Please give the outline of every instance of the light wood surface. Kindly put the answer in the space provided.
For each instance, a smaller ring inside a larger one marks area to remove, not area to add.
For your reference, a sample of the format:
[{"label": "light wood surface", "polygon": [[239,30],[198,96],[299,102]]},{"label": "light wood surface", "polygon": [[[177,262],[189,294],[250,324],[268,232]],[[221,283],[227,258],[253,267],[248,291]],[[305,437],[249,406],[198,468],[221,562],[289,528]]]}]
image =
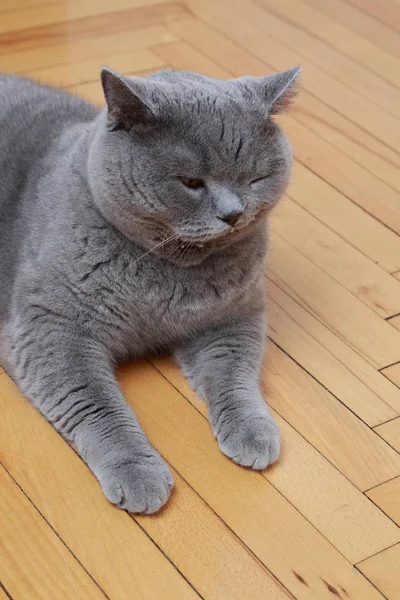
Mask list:
[{"label": "light wood surface", "polygon": [[400,478],[398,477],[372,489],[367,494],[367,496],[374,501],[376,505],[380,507],[395,523],[400,526]]},{"label": "light wood surface", "polygon": [[400,545],[396,545],[370,558],[358,565],[359,570],[383,593],[388,600],[397,600],[399,596],[400,582],[400,571],[399,567],[400,561]]},{"label": "light wood surface", "polygon": [[72,594],[77,598],[104,599],[104,595],[52,529],[4,469],[0,466],[0,529],[2,533],[0,541],[0,568],[3,584],[13,597],[36,599],[57,597],[69,600]]},{"label": "light wood surface", "polygon": [[400,314],[398,314],[389,320],[389,324],[391,325],[400,331]]},{"label": "light wood surface", "polygon": [[220,453],[207,421],[207,411],[170,357],[160,357],[123,366],[118,375],[123,390],[153,444],[170,464],[176,484],[170,503],[156,516],[135,518],[109,505],[83,461],[28,403],[0,368],[0,579],[0,600],[95,598],[154,600],[168,599],[257,600],[399,599],[400,595],[400,53],[400,0],[156,0],[4,0],[0,7],[0,72],[15,73],[66,89],[102,106],[99,69],[104,63],[124,73],[142,76],[164,67],[194,70],[216,78],[266,74],[302,63],[302,91],[290,114],[278,118],[294,146],[293,180],[271,218],[271,250],[265,281],[268,297],[269,337],[261,381],[282,433],[282,454],[278,463],[262,474],[239,468]]},{"label": "light wood surface", "polygon": [[384,439],[394,448],[400,453],[400,418],[398,417],[394,419],[375,428],[375,431]]},{"label": "light wood surface", "polygon": [[2,583],[0,581],[0,600],[9,600],[10,598],[10,594],[9,596],[8,591],[6,594],[5,588],[4,588]]}]

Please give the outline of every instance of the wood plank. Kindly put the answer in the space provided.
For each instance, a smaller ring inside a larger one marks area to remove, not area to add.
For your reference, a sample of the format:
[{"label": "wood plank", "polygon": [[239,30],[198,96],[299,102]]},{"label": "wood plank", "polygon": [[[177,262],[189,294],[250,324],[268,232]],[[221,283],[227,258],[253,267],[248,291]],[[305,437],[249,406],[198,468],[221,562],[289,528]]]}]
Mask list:
[{"label": "wood plank", "polygon": [[10,597],[12,599],[8,592],[6,593],[5,589],[0,581],[0,600],[10,600]]},{"label": "wood plank", "polygon": [[400,363],[396,364],[386,368],[381,371],[387,378],[393,382],[396,386],[400,387]]},{"label": "wood plank", "polygon": [[178,39],[163,25],[152,25],[136,29],[133,36],[131,31],[126,31],[101,35],[91,38],[85,38],[79,39],[69,46],[63,43],[51,45],[51,51],[46,47],[41,47],[30,50],[11,52],[5,55],[0,55],[0,70],[5,73],[19,73],[52,67],[96,58],[106,64],[111,47],[114,53],[131,52],[157,44],[173,42]]},{"label": "wood plank", "polygon": [[386,183],[346,156],[342,152],[320,137],[290,115],[286,115],[284,119],[284,128],[292,144],[297,160],[302,163],[325,180],[358,205],[398,234],[400,234],[400,194]]},{"label": "wood plank", "polygon": [[[373,260],[388,272],[394,271],[400,263],[400,237],[380,223],[366,212],[361,210],[345,196],[303,165],[297,162],[294,166],[292,179],[293,184],[289,186],[287,193],[290,197],[368,257]],[[357,228],[353,224],[357,222]]]},{"label": "wood plank", "polygon": [[[305,59],[305,69],[311,64],[319,67],[362,95],[366,98],[374,102],[392,114],[398,117],[399,111],[398,105],[400,92],[395,86],[397,85],[396,74],[400,77],[400,61],[391,55],[382,53],[388,73],[388,81],[384,78],[385,70],[376,73],[372,72],[370,62],[366,66],[355,61],[352,55],[347,56],[342,49],[330,43],[330,38],[315,32],[321,20],[332,25],[332,21],[311,7],[304,5],[305,12],[310,11],[319,15],[316,20],[303,27],[303,3],[300,11],[295,0],[285,0],[276,7],[274,0],[264,0],[264,10],[261,4],[256,5],[248,0],[222,0],[229,9],[236,7],[236,11],[254,25],[262,27],[268,34],[279,40],[284,40],[286,45],[295,50],[299,55],[301,63]],[[357,41],[361,40],[361,44],[369,43],[352,32],[346,30],[347,38]],[[292,2],[294,10],[292,15],[286,16]],[[373,46],[375,52],[382,52],[379,48]]]},{"label": "wood plank", "polygon": [[399,315],[392,318],[390,318],[388,322],[395,328],[398,330],[400,330],[400,315]]},{"label": "wood plank", "polygon": [[110,505],[103,495],[97,481],[77,455],[32,406],[20,396],[16,387],[4,373],[0,378],[0,404],[2,415],[2,434],[0,438],[0,456],[5,467],[78,559],[91,574],[110,598],[118,600],[131,600],[133,588],[139,597],[157,600],[161,598],[189,600],[198,596],[128,514]]},{"label": "wood plank", "polygon": [[281,2],[276,0],[263,0],[263,4],[270,10],[280,15],[296,26],[305,30],[347,55],[363,64],[370,70],[385,78],[397,86],[400,74],[400,61],[392,55],[384,51],[379,47],[340,24],[331,19],[301,0],[285,0]]},{"label": "wood plank", "polygon": [[211,77],[222,79],[231,78],[231,74],[217,65],[216,63],[194,48],[184,42],[180,41],[174,43],[161,45],[152,47],[152,51],[168,63],[173,64],[175,68],[183,70],[190,70],[202,73]]},{"label": "wood plank", "polygon": [[322,4],[320,0],[306,0],[306,3],[312,5],[335,21],[337,21],[384,50],[400,58],[400,34],[395,30],[354,6],[344,0],[325,0]]},{"label": "wood plank", "polygon": [[[82,98],[100,107],[104,106],[105,102],[100,80],[87,82],[64,87],[66,91],[72,94]],[[160,64],[159,66],[154,68],[135,71],[130,71],[123,73],[127,75],[134,75],[138,77],[145,77],[154,72],[154,71],[158,71],[161,66]],[[167,68],[169,66],[164,64],[163,67]]]},{"label": "wood plank", "polygon": [[33,506],[0,464],[0,529],[2,533],[0,540],[0,566],[2,582],[13,598],[29,598],[29,600],[39,600],[45,598],[70,599],[72,595],[76,598],[95,599],[106,598],[103,593]]},{"label": "wood plank", "polygon": [[400,156],[395,152],[348,119],[314,97],[310,94],[301,92],[291,110],[293,117],[355,162],[398,191],[400,187],[398,173]]},{"label": "wood plank", "polygon": [[395,477],[400,474],[400,456],[378,436],[317,382],[312,378],[272,342],[264,362],[264,371],[262,380],[271,406],[359,488],[364,491]]},{"label": "wood plank", "polygon": [[147,434],[162,454],[211,507],[298,600],[330,600],[332,595],[324,581],[338,590],[340,585],[355,597],[370,598],[380,598],[379,594],[364,580],[358,579],[349,562],[295,510],[293,506],[260,474],[239,467],[221,454],[214,439],[209,425],[201,414],[161,376],[157,378],[151,365],[140,362],[132,364],[121,370],[119,379],[127,400],[134,408]]},{"label": "wood plank", "polygon": [[400,527],[400,476],[394,479],[378,486],[367,492],[367,496],[386,514]]},{"label": "wood plank", "polygon": [[63,22],[0,35],[0,52],[8,53],[26,49],[63,43],[68,45],[80,39],[129,30],[131,33],[137,29],[156,24],[164,23],[174,19],[181,19],[190,15],[182,3],[172,2],[163,4],[144,6],[89,17],[68,22],[68,28]]},{"label": "wood plank", "polygon": [[[400,194],[377,178],[291,117],[286,115],[284,119],[284,126],[294,147],[296,158],[328,181],[346,195],[380,220],[400,233],[400,222],[399,216]],[[250,47],[256,43],[253,54],[257,52],[266,58],[265,45],[267,39],[264,33],[252,27],[251,31],[247,33],[247,24],[227,11],[215,13],[216,4],[211,5],[206,1],[200,5],[202,13],[207,6],[207,12],[204,17],[224,32],[225,22],[228,18],[229,30],[232,41],[195,19],[187,19],[171,23],[169,27],[178,35],[220,66],[236,76],[250,74],[258,76],[266,74],[271,67],[238,46],[238,42],[247,43]],[[318,85],[320,89],[324,88],[324,84],[321,80]],[[291,63],[286,62],[281,68],[286,68]],[[245,36],[242,41],[240,36]]]},{"label": "wood plank", "polygon": [[4,0],[0,6],[0,12],[10,12],[20,10],[26,8],[45,4],[60,3],[65,0]]},{"label": "wood plank", "polygon": [[77,96],[100,107],[105,107],[105,102],[104,97],[100,81],[93,81],[74,85],[67,88],[66,89],[67,92]]},{"label": "wood plank", "polygon": [[[271,221],[271,228],[289,243],[295,246],[298,251],[309,259],[379,315],[385,318],[392,316],[400,312],[400,283],[377,265],[374,261],[366,257],[302,208],[286,197],[275,209]],[[297,184],[294,179],[293,187]]]},{"label": "wood plank", "polygon": [[400,271],[393,273],[393,276],[398,279],[400,280]]},{"label": "wood plank", "polygon": [[269,276],[274,282],[314,315],[365,358],[375,367],[384,367],[394,363],[400,359],[400,336],[399,332],[351,294],[303,255],[293,246],[289,244],[273,231],[271,241],[271,252],[269,264]]},{"label": "wood plank", "polygon": [[[378,109],[375,104],[335,78],[321,68],[312,65],[309,61],[303,60],[302,86],[311,93],[349,118],[396,150],[400,150],[400,122],[387,112]],[[256,57],[264,61],[265,65],[270,65],[269,70],[282,70],[299,62],[298,50],[293,50],[254,25],[235,15],[229,10],[209,0],[188,0],[188,5],[197,16],[229,38],[235,44],[241,46]],[[175,33],[181,27],[182,21],[177,21],[172,24]],[[216,53],[216,62],[220,64],[220,55]],[[375,123],[371,123],[371,119],[375,119]]]},{"label": "wood plank", "polygon": [[396,418],[373,429],[395,449],[400,453],[400,418]]},{"label": "wood plank", "polygon": [[54,3],[35,6],[17,11],[8,12],[3,14],[0,24],[0,33],[6,33],[25,30],[27,29],[82,19],[98,15],[110,14],[116,11],[137,7],[156,5],[170,2],[170,0],[115,0],[111,3],[101,0],[85,0],[85,3],[80,0],[70,0],[68,4],[62,3]]},{"label": "wood plank", "polygon": [[398,600],[400,593],[400,571],[399,567],[400,561],[400,545],[396,545],[360,563],[357,567],[385,596],[389,600]]},{"label": "wood plank", "polygon": [[183,479],[175,470],[175,489],[167,508],[159,516],[155,515],[138,516],[136,519],[191,583],[203,598],[210,600],[220,600],[224,598],[231,600],[247,598],[251,600],[266,598],[273,600],[289,600],[289,595],[221,520]]},{"label": "wood plank", "polygon": [[[338,399],[367,424],[372,427],[396,417],[400,412],[400,392],[377,371],[310,314],[294,301],[271,281],[267,284],[268,302],[267,319],[270,338],[325,387],[331,391]],[[390,396],[393,407],[384,402]],[[318,331],[322,337],[320,342]]]},{"label": "wood plank", "polygon": [[[366,557],[374,553],[373,548],[384,548],[400,539],[400,531],[386,519],[382,520],[381,515],[352,484],[284,420],[276,412],[272,411],[279,425],[283,442],[281,457],[278,464],[264,472],[264,476],[308,519],[350,562],[357,562],[360,555]],[[151,361],[162,374],[206,417],[207,413],[206,405],[198,399],[180,370],[170,359],[162,358]]]},{"label": "wood plank", "polygon": [[[326,367],[336,359],[354,374],[353,375],[370,389],[383,402],[389,406],[395,413],[400,414],[400,390],[381,373],[374,368],[328,328],[278,286],[269,280],[267,286],[268,295],[287,317],[282,321],[281,316],[275,312],[267,313],[267,318],[271,331],[271,337],[276,336],[274,341],[308,370],[318,379],[318,370],[309,369],[306,360],[305,353],[296,352],[296,347],[302,347],[307,334],[329,352]],[[366,407],[362,408],[358,405],[365,399],[366,404],[372,401],[370,395],[366,395],[365,391],[359,390],[359,399],[354,396],[349,407],[355,412],[363,410],[362,415],[367,418],[364,411],[369,411]],[[344,404],[350,401],[353,384],[347,381],[349,397],[345,399],[345,393],[340,394],[338,385],[331,387],[332,383],[326,387],[336,393]],[[384,406],[380,406],[379,410],[385,411]],[[316,367],[316,359],[311,366]],[[287,325],[289,316],[291,323]],[[307,352],[311,352],[308,345]],[[289,331],[285,328],[289,326]]]},{"label": "wood plank", "polygon": [[[100,80],[100,70],[105,63],[97,58],[77,62],[76,64],[70,63],[33,71],[27,71],[24,75],[29,76],[45,84],[64,87]],[[147,49],[140,49],[135,52],[111,54],[107,60],[106,65],[118,72],[126,74],[153,68],[153,69],[162,67],[165,63],[155,54]]]},{"label": "wood plank", "polygon": [[397,6],[396,3],[389,0],[380,0],[377,2],[374,0],[351,0],[349,1],[361,9],[369,13],[376,18],[395,28],[400,29],[400,6]]}]

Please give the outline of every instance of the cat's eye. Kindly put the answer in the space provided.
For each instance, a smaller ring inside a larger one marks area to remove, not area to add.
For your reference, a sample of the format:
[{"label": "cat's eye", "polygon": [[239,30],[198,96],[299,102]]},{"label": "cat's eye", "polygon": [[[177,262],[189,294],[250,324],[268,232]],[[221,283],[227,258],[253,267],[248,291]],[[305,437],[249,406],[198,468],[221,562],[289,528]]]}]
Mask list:
[{"label": "cat's eye", "polygon": [[250,186],[251,185],[258,183],[267,179],[271,176],[269,175],[265,175],[265,176],[257,178],[254,180],[250,182]]},{"label": "cat's eye", "polygon": [[194,189],[198,189],[204,187],[204,182],[202,179],[196,178],[188,178],[180,176],[178,178],[181,182],[184,185],[189,188]]}]

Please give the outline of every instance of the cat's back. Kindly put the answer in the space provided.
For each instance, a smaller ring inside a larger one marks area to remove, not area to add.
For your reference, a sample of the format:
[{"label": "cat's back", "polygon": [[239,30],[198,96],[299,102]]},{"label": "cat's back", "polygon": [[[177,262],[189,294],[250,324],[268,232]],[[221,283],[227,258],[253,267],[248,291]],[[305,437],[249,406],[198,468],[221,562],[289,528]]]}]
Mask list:
[{"label": "cat's back", "polygon": [[73,97],[59,90],[44,86],[25,78],[0,74],[0,320],[12,284],[22,242],[26,237],[30,226],[30,215],[34,215],[35,207],[39,193],[38,184],[45,173],[52,169],[52,164],[56,161],[57,144],[64,132],[93,120],[97,114],[97,109],[84,101]]},{"label": "cat's back", "polygon": [[[0,163],[2,168],[0,172],[0,180],[9,179],[17,172],[23,174],[23,170],[38,161],[65,129],[74,125],[92,120],[97,114],[97,109],[91,105],[58,89],[52,88],[21,77],[0,74]],[[4,195],[1,191],[0,202]]]}]

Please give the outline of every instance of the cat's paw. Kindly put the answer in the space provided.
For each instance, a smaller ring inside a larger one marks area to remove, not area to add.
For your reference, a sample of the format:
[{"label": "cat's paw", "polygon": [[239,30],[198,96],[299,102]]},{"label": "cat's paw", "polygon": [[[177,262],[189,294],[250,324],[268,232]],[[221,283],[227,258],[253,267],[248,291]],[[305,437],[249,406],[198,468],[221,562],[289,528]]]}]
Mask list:
[{"label": "cat's paw", "polygon": [[154,455],[151,460],[143,459],[139,462],[130,456],[116,462],[112,462],[102,467],[97,475],[105,495],[110,502],[121,508],[133,513],[151,514],[156,512],[168,501],[173,485],[173,478],[166,464],[158,455]]},{"label": "cat's paw", "polygon": [[278,459],[280,450],[280,436],[278,427],[275,421],[266,413],[257,413],[245,415],[241,417],[237,414],[219,424],[219,426],[215,432],[221,451],[235,462],[243,466],[258,470],[263,470],[270,464],[274,463]]}]

